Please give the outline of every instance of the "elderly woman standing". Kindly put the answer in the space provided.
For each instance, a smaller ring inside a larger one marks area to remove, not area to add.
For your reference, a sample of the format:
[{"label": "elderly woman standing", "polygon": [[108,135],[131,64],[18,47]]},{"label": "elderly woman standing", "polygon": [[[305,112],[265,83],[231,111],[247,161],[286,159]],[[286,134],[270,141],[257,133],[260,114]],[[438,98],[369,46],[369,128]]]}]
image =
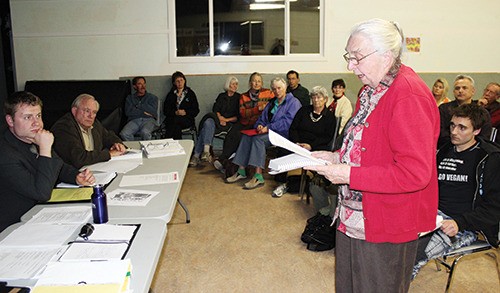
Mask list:
[{"label": "elderly woman standing", "polygon": [[243,135],[234,158],[233,163],[239,166],[238,171],[234,174],[226,179],[226,183],[233,183],[242,179],[246,178],[245,167],[250,166],[255,167],[255,174],[253,178],[244,185],[244,189],[253,189],[261,186],[265,183],[261,172],[265,168],[266,150],[271,144],[269,140],[268,131],[272,130],[284,137],[288,138],[288,134],[290,126],[297,112],[302,106],[299,100],[290,93],[286,93],[287,84],[283,78],[277,77],[271,81],[271,88],[275,97],[269,101],[256,122],[254,126],[258,135]]},{"label": "elderly woman standing", "polygon": [[348,40],[344,57],[348,64],[347,68],[355,73],[364,85],[360,92],[354,116],[346,126],[344,141],[339,152],[314,152],[314,156],[328,160],[332,164],[325,166],[311,166],[306,169],[316,171],[335,184],[339,184],[339,202],[336,214],[339,220],[338,233],[336,233],[336,292],[406,292],[409,288],[412,269],[416,255],[417,239],[420,232],[433,230],[436,225],[438,190],[435,152],[439,131],[439,115],[434,98],[426,85],[410,67],[400,64],[404,38],[401,30],[396,23],[378,19],[373,19],[358,24],[354,27]]}]

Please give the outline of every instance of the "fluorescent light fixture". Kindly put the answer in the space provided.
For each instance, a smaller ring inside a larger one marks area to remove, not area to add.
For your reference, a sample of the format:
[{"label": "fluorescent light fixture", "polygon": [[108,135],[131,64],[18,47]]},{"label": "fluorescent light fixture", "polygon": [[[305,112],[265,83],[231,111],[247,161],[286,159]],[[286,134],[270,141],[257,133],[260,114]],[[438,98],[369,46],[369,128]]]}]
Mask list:
[{"label": "fluorescent light fixture", "polygon": [[253,3],[255,4],[250,4],[250,10],[265,10],[280,9],[284,9],[286,5],[282,4],[266,4],[268,3],[257,4]]},{"label": "fluorescent light fixture", "polygon": [[262,21],[247,21],[240,23],[240,26],[243,26],[249,24],[259,24],[264,22]]}]

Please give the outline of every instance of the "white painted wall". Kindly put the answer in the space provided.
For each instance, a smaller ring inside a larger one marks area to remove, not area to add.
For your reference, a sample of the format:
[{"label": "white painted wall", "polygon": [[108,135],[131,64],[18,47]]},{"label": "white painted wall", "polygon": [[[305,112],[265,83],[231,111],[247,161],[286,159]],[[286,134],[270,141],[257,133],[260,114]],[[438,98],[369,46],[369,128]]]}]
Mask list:
[{"label": "white painted wall", "polygon": [[325,56],[310,57],[298,56],[292,58],[283,56],[249,57],[235,62],[223,57],[210,61],[202,59],[187,63],[174,60],[170,51],[173,47],[171,29],[173,21],[166,16],[173,0],[10,0],[13,26],[13,40],[16,76],[18,88],[22,89],[26,80],[116,79],[121,76],[150,75],[169,75],[177,69],[187,74],[207,74],[246,73],[257,71],[265,73],[285,72],[292,68],[302,73],[341,73],[347,71],[342,56],[349,31],[354,23],[374,17],[385,18],[399,22],[407,36],[421,37],[422,51],[418,53],[408,54],[405,62],[419,72],[500,72],[500,58],[497,47],[500,42],[500,0],[477,0],[473,2],[466,0],[374,0],[325,0]]}]

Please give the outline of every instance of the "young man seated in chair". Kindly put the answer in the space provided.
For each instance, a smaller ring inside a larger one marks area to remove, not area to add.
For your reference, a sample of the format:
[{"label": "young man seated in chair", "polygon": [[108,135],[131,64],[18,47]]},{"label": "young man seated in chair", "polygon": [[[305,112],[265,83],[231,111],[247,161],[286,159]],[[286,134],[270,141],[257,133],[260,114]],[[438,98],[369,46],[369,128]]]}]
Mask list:
[{"label": "young man seated in chair", "polygon": [[498,238],[500,215],[500,173],[498,169],[500,165],[500,149],[497,145],[478,137],[482,126],[489,121],[490,117],[485,109],[473,103],[460,106],[453,111],[450,123],[450,134],[451,142],[439,149],[437,155],[438,180],[439,184],[439,207],[438,214],[444,217],[440,228],[420,238],[418,244],[417,256],[413,272],[412,279],[416,276],[421,268],[430,260],[440,257],[453,250],[470,245],[477,240],[479,233],[494,247],[498,247]]}]

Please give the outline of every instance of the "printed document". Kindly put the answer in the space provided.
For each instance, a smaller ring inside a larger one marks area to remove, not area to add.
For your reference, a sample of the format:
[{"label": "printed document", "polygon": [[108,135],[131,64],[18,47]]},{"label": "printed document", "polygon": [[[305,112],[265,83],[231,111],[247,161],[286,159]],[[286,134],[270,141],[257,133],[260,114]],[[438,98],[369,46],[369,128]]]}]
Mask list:
[{"label": "printed document", "polygon": [[270,170],[268,174],[274,175],[279,173],[286,172],[292,170],[301,168],[306,166],[323,165],[327,165],[329,162],[313,157],[311,154],[311,152],[288,140],[277,133],[269,129],[269,139],[272,144],[284,148],[294,153],[292,154],[274,159],[270,160],[269,165]]},{"label": "printed document", "polygon": [[0,279],[4,280],[21,279],[27,279],[35,277],[46,265],[50,260],[58,257],[58,255],[63,250],[59,247],[53,247],[45,248],[37,247],[33,248],[27,247],[21,248],[4,248],[0,249]]},{"label": "printed document", "polygon": [[160,184],[171,183],[179,182],[179,176],[178,172],[172,172],[168,173],[161,173],[141,175],[124,175],[119,185],[121,187],[148,185]]},{"label": "printed document", "polygon": [[107,203],[109,207],[113,205],[118,206],[146,206],[150,200],[156,196],[160,192],[154,191],[139,190],[123,189],[117,189],[107,194]]}]

